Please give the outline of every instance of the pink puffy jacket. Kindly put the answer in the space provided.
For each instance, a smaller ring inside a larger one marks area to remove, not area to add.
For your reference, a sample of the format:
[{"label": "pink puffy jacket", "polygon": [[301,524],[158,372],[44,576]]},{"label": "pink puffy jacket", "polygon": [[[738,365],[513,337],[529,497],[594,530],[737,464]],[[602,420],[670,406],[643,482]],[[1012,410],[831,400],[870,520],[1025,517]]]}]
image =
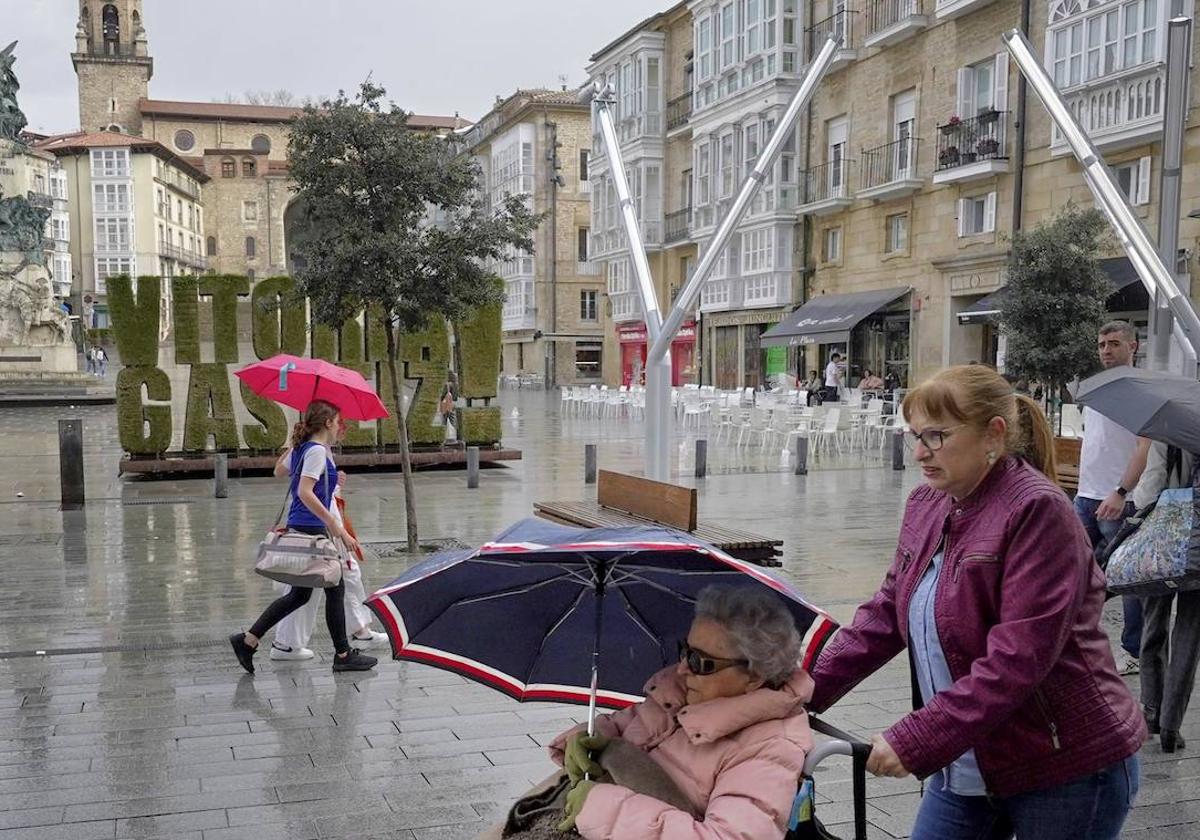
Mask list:
[{"label": "pink puffy jacket", "polygon": [[[652,798],[613,784],[598,784],[591,791],[577,820],[577,830],[587,840],[683,840],[693,838],[715,840],[783,838],[803,763],[812,741],[804,705],[812,695],[813,681],[800,669],[778,690],[763,688],[738,697],[717,699],[687,707],[683,679],[672,665],[655,674],[645,685],[645,701],[596,720],[596,732],[612,737],[618,736],[647,751],[705,816],[701,820]],[[550,746],[551,758],[561,765],[566,741],[583,726],[561,734]]]}]

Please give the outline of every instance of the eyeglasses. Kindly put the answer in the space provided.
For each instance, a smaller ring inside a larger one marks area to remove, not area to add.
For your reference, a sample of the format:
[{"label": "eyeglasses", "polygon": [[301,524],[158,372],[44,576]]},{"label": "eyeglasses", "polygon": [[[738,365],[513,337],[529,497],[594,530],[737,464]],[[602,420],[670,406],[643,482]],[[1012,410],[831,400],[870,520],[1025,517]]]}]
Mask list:
[{"label": "eyeglasses", "polygon": [[905,435],[906,444],[910,450],[914,449],[919,441],[926,449],[932,452],[939,451],[944,445],[946,438],[950,437],[952,430],[960,428],[966,424],[958,424],[944,429],[929,429],[919,432],[908,430]]},{"label": "eyeglasses", "polygon": [[714,657],[697,649],[690,647],[686,641],[679,641],[679,660],[686,663],[689,670],[692,674],[699,676],[706,676],[731,667],[738,666],[744,667],[748,665],[748,660]]}]

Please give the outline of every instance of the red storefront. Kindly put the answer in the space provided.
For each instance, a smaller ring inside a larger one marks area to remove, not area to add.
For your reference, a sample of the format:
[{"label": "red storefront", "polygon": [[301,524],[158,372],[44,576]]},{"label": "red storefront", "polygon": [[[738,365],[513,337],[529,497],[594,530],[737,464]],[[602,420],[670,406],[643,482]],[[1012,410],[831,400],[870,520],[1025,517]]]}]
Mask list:
[{"label": "red storefront", "polygon": [[[648,348],[645,323],[618,326],[617,333],[621,351],[621,381],[623,385],[644,384],[644,371]],[[672,385],[677,386],[696,382],[698,372],[696,368],[697,358],[695,350],[696,338],[696,326],[694,320],[685,320],[671,345]]]}]

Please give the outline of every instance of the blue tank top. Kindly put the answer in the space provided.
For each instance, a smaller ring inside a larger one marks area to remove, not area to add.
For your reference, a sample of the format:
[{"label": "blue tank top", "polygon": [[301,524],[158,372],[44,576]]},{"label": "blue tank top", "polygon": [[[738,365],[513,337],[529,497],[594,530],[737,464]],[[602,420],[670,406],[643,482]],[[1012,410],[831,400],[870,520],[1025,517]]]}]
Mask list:
[{"label": "blue tank top", "polygon": [[[319,444],[309,441],[294,450],[291,457],[290,474],[290,490],[292,499],[287,518],[287,527],[322,528],[326,524],[312,513],[298,496],[300,473],[305,455],[310,448]],[[327,510],[332,510],[332,497],[337,486],[338,474],[336,466],[332,460],[327,458],[325,475],[317,478],[314,487],[314,493]]]}]

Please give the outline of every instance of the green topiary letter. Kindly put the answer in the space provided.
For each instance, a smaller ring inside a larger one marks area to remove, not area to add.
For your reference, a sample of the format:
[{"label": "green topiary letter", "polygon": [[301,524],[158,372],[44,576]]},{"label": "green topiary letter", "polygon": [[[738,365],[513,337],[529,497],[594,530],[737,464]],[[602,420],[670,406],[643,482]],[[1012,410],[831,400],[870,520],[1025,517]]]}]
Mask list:
[{"label": "green topiary letter", "polygon": [[[122,448],[131,455],[156,455],[164,452],[170,447],[172,436],[171,385],[166,372],[151,366],[133,366],[123,368],[118,375],[116,387],[119,437]],[[147,406],[143,401],[143,386],[148,400],[163,401],[169,404]]]},{"label": "green topiary letter", "polygon": [[256,356],[260,359],[267,359],[282,352],[298,356],[304,355],[307,345],[307,320],[304,302],[294,299],[294,284],[291,278],[286,276],[277,276],[263,280],[254,286],[251,296],[253,343]]},{"label": "green topiary letter", "polygon": [[175,359],[177,365],[201,363],[198,293],[199,279],[193,276],[185,276],[172,279]]},{"label": "green topiary letter", "polygon": [[208,437],[212,437],[216,451],[234,451],[238,449],[238,433],[234,413],[227,369],[224,364],[199,364],[191,366],[183,445],[184,450],[190,452],[204,452],[208,447]]},{"label": "green topiary letter", "polygon": [[212,298],[212,318],[215,362],[221,364],[239,362],[237,320],[237,302],[239,296],[248,295],[250,286],[248,278],[242,276],[222,275],[209,275],[201,278],[199,285],[199,295]]},{"label": "green topiary letter", "polygon": [[461,396],[470,399],[490,399],[496,397],[501,355],[501,305],[482,307],[468,320],[456,325],[457,353],[459,364],[459,381]]},{"label": "green topiary letter", "polygon": [[444,429],[433,424],[442,389],[446,382],[449,369],[449,341],[446,321],[439,317],[432,317],[426,330],[419,333],[401,336],[400,341],[401,357],[404,363],[405,379],[418,380],[415,394],[408,410],[407,420],[410,442],[419,445],[442,445],[445,435]]},{"label": "green topiary letter", "polygon": [[109,309],[121,361],[125,366],[154,366],[158,364],[161,288],[160,278],[155,276],[140,276],[135,285],[128,276],[108,278],[106,283]]},{"label": "green topiary letter", "polygon": [[288,437],[289,428],[286,416],[281,406],[277,403],[257,395],[243,382],[239,381],[241,398],[246,408],[259,423],[242,425],[242,435],[247,447],[253,450],[275,450],[284,446]]}]

